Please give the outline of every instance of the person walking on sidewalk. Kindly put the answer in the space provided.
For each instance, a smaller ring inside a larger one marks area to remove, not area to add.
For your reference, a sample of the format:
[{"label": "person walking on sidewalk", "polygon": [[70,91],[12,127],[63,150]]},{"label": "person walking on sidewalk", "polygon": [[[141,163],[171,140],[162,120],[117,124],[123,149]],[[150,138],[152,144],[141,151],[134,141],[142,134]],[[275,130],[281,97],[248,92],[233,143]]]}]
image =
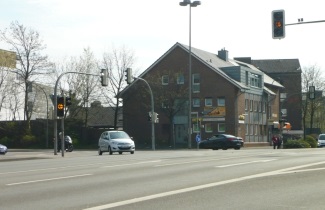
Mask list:
[{"label": "person walking on sidewalk", "polygon": [[278,136],[274,135],[273,134],[272,140],[273,144],[273,147],[275,150],[278,146],[279,149],[278,145],[279,143],[279,139]]}]

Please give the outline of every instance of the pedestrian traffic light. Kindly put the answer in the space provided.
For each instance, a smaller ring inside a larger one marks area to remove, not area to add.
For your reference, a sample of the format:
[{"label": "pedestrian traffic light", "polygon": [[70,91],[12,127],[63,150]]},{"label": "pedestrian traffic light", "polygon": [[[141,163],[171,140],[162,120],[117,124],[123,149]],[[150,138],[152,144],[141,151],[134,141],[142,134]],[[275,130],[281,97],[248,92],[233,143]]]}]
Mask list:
[{"label": "pedestrian traffic light", "polygon": [[272,11],[272,35],[273,39],[280,39],[285,37],[285,14],[284,10],[276,10]]},{"label": "pedestrian traffic light", "polygon": [[125,81],[128,83],[126,84],[131,84],[132,82],[132,69],[130,68],[128,68],[124,71],[126,72],[125,77]]},{"label": "pedestrian traffic light", "polygon": [[64,115],[64,97],[57,97],[57,116],[59,117],[63,117]]},{"label": "pedestrian traffic light", "polygon": [[108,86],[108,73],[107,69],[101,69],[101,76],[100,74],[101,80],[101,85],[104,86]]}]

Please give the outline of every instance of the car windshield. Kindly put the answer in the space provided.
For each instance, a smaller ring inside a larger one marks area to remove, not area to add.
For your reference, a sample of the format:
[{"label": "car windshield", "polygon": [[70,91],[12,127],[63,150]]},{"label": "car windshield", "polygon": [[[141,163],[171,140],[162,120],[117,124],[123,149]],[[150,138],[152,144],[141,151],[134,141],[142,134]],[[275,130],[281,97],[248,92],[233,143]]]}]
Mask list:
[{"label": "car windshield", "polygon": [[325,140],[325,135],[320,135],[319,138],[319,140]]},{"label": "car windshield", "polygon": [[111,132],[110,134],[110,138],[113,139],[120,139],[129,138],[129,136],[124,132]]}]

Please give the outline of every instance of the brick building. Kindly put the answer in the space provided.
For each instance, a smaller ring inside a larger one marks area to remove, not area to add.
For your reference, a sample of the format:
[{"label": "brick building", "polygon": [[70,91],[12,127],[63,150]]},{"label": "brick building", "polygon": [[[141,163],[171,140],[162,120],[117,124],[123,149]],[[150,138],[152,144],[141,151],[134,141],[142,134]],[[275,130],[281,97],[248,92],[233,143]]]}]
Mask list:
[{"label": "brick building", "polygon": [[[279,121],[279,113],[280,91],[284,88],[281,84],[251,64],[236,60],[229,59],[227,50],[223,49],[216,54],[197,49],[192,47],[192,114],[191,127],[193,131],[191,138],[191,145],[195,149],[195,133],[201,133],[202,140],[216,133],[225,133],[243,137],[246,145],[261,144],[269,144],[275,122]],[[154,97],[155,112],[159,113],[159,123],[155,124],[155,135],[157,147],[161,145],[179,147],[187,147],[188,125],[188,87],[189,83],[188,64],[189,47],[180,43],[176,43],[164,54],[146,70],[139,77],[147,81],[151,87]],[[136,80],[120,93],[123,100],[123,128],[132,136],[138,145],[151,145],[151,123],[147,120],[148,113],[151,109],[148,88],[142,80]]]}]

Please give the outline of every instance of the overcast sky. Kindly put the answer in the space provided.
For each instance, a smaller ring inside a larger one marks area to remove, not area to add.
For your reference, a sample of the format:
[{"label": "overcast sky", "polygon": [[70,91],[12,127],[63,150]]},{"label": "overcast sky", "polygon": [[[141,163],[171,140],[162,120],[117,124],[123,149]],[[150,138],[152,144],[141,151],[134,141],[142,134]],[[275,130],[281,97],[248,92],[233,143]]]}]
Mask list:
[{"label": "overcast sky", "polygon": [[[54,61],[67,57],[81,55],[83,48],[89,47],[99,59],[104,51],[109,51],[112,46],[119,47],[123,45],[133,50],[137,58],[136,66],[132,67],[145,70],[164,53],[177,42],[188,45],[189,41],[189,7],[179,7],[179,0],[54,0],[0,0],[0,29],[8,28],[10,23],[16,20],[25,26],[35,29],[39,32],[47,47],[45,53]],[[286,14],[286,23],[297,23],[299,18],[303,18],[304,22],[320,20],[325,20],[324,5],[323,0],[244,0],[202,0],[200,6],[192,9],[192,47],[197,48],[214,53],[223,48],[229,51],[230,58],[237,57],[252,57],[252,59],[285,59],[298,58],[302,67],[317,65],[325,72],[325,23],[320,23],[286,26],[286,38],[279,40],[272,39],[271,26],[271,10],[284,9]],[[6,49],[6,46],[0,43],[0,48]]]}]

